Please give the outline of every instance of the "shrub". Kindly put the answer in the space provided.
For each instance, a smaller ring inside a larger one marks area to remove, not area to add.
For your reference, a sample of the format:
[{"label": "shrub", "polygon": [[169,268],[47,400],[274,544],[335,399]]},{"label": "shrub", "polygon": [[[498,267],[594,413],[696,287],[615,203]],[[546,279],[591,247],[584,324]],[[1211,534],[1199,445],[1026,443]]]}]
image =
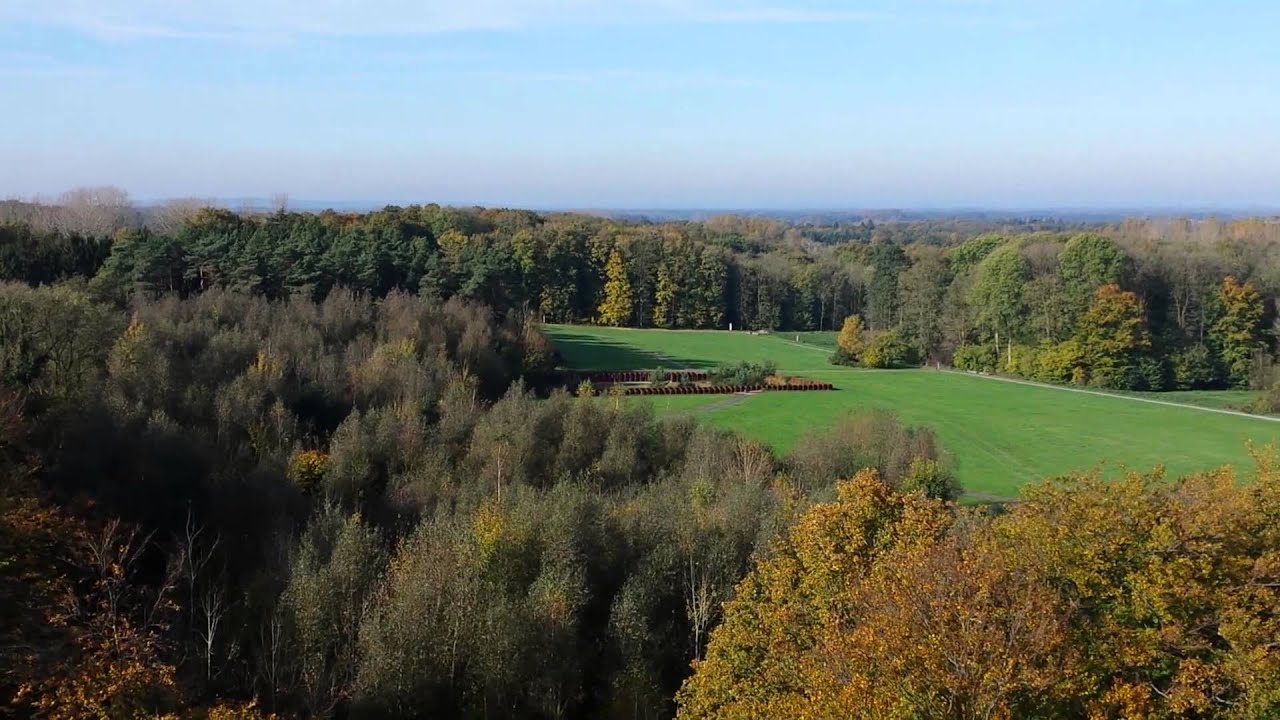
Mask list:
[{"label": "shrub", "polygon": [[1166,367],[1158,358],[1150,357],[1141,357],[1132,370],[1132,387],[1139,390],[1158,391],[1165,390],[1168,386]]},{"label": "shrub", "polygon": [[1049,382],[1075,382],[1076,373],[1080,370],[1081,356],[1079,345],[1075,340],[1068,340],[1061,343],[1045,345],[1038,354],[1036,362],[1036,368],[1033,375],[1036,379]]},{"label": "shrub", "polygon": [[1218,371],[1214,361],[1213,355],[1204,344],[1197,345],[1175,353],[1171,357],[1172,382],[1174,388],[1187,390],[1213,387],[1218,381]]},{"label": "shrub", "polygon": [[896,331],[886,331],[872,334],[867,342],[861,358],[863,366],[874,368],[889,368],[902,367],[911,363],[913,358],[911,348]]},{"label": "shrub", "polygon": [[997,361],[994,347],[986,345],[962,345],[955,350],[953,358],[953,364],[956,369],[979,372],[988,372],[995,368]]},{"label": "shrub", "polygon": [[743,361],[733,365],[722,365],[709,373],[709,377],[715,384],[724,385],[759,385],[764,383],[765,379],[776,374],[777,370],[777,363],[773,361],[767,361],[760,363],[754,363]]},{"label": "shrub", "polygon": [[1023,345],[1014,345],[1009,354],[1010,358],[1006,359],[1004,368],[1006,372],[1027,377],[1035,377],[1038,367],[1038,362],[1040,351],[1038,347]]},{"label": "shrub", "polygon": [[960,487],[956,479],[938,460],[924,457],[916,457],[899,483],[899,489],[903,492],[920,492],[930,498],[953,502],[960,494]]},{"label": "shrub", "polygon": [[914,461],[918,459],[937,459],[940,454],[936,438],[929,427],[906,427],[893,413],[876,410],[843,416],[829,430],[809,430],[798,441],[788,457],[790,475],[805,494],[825,488],[838,479],[848,477],[864,468],[875,467],[885,481],[896,486],[907,476]]}]

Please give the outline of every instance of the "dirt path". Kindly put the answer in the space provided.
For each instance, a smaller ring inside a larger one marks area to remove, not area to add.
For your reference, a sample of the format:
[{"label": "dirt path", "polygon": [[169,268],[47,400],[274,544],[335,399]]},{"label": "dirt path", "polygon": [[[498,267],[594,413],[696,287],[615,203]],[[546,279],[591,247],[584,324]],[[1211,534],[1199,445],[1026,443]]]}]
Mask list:
[{"label": "dirt path", "polygon": [[[1270,422],[1280,422],[1280,417],[1270,416],[1183,403],[1120,394],[1103,391],[1071,387],[992,375],[987,375],[951,369],[942,369],[936,371],[988,380],[1061,391],[1092,395],[1103,397],[1193,410]],[[858,368],[834,368],[815,371],[807,371],[808,374],[816,374],[846,372],[867,372]],[[827,352],[820,347],[778,338],[784,343],[821,352]]]},{"label": "dirt path", "polygon": [[955,370],[940,370],[944,372],[996,381],[1098,396],[1171,407],[1181,408],[1271,422],[1280,422],[1280,417],[1255,414],[1244,412],[1148,398],[1123,395],[1102,391],[1062,386],[991,375],[985,375]]}]

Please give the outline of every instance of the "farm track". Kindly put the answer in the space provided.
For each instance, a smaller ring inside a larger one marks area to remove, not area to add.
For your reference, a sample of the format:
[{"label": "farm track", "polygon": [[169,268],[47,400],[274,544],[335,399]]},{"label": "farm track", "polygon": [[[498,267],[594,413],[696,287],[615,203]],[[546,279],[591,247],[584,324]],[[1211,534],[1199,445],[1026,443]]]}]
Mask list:
[{"label": "farm track", "polygon": [[[1125,395],[1103,391],[1069,387],[1058,385],[950,369],[942,369],[935,372],[978,379],[1094,396],[1204,412],[1269,422],[1280,422],[1280,417],[1207,407],[1198,405]],[[829,374],[875,372],[857,368],[834,368],[829,370],[807,371],[808,375],[824,375]]]},{"label": "farm track", "polygon": [[[769,399],[746,403],[747,397],[723,395],[696,399],[655,398],[662,414],[692,418],[767,442],[782,454],[790,450],[808,430],[833,427],[843,415],[869,408],[893,411],[906,426],[931,427],[954,460],[956,476],[966,490],[964,502],[1001,502],[1018,496],[1019,488],[1043,478],[1096,471],[1108,477],[1124,472],[1163,466],[1172,477],[1233,465],[1246,475],[1255,462],[1247,449],[1280,442],[1280,427],[1273,418],[1233,412],[1253,395],[1246,393],[1205,394],[1181,393],[1169,396],[1142,393],[1127,395],[994,377],[1001,385],[960,379],[973,373],[919,370],[881,371],[833,366],[827,361],[833,349],[828,337],[747,337],[740,333],[644,330],[622,332],[606,328],[553,327],[550,332],[568,360],[578,365],[620,370],[659,363],[670,369],[688,365],[704,368],[741,361],[776,362],[781,373],[834,382],[844,393],[769,393]],[[1089,398],[1087,394],[1138,402],[1121,403]],[[665,364],[658,356],[683,360]],[[1035,387],[1061,391],[1043,393]]]},{"label": "farm track", "polygon": [[[1280,417],[1270,416],[1183,403],[1120,394],[1103,391],[1078,388],[1000,376],[975,373],[951,369],[940,369],[939,372],[975,378],[1054,390],[1097,396],[1170,407],[1187,409],[1211,413],[1271,422],[1280,422]],[[858,368],[834,368],[807,372],[816,375],[831,373],[855,373],[868,371]],[[784,343],[816,351],[827,352],[817,346],[780,339]]]}]

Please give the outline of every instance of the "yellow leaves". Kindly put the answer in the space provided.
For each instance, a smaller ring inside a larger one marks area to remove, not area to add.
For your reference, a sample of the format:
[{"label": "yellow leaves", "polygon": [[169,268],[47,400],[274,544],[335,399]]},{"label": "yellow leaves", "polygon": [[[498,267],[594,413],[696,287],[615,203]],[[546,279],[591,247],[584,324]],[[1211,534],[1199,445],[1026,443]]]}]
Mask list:
[{"label": "yellow leaves", "polygon": [[269,350],[258,350],[253,363],[250,367],[249,373],[251,377],[267,381],[278,381],[283,377],[284,369],[284,364],[282,360]]},{"label": "yellow leaves", "polygon": [[83,656],[76,662],[63,664],[60,670],[20,687],[16,700],[32,707],[51,720],[78,720],[82,718],[128,719],[160,716],[163,708],[172,704],[176,696],[175,672],[173,667],[160,661],[152,638],[122,626],[110,643],[94,640],[87,636]]},{"label": "yellow leaves", "polygon": [[142,359],[142,354],[146,352],[147,330],[145,325],[138,316],[134,314],[125,330],[117,340],[112,350],[109,362],[112,373],[119,373],[125,369],[135,367]]},{"label": "yellow leaves", "polygon": [[503,533],[504,525],[504,517],[501,509],[496,503],[486,502],[477,509],[472,518],[472,530],[481,558],[485,560],[491,557],[497,549]]},{"label": "yellow leaves", "polygon": [[450,229],[439,236],[437,240],[439,246],[444,255],[455,263],[468,242],[468,236],[454,229]]},{"label": "yellow leaves", "polygon": [[611,252],[605,267],[606,281],[604,287],[604,297],[598,309],[599,319],[602,324],[614,326],[626,325],[631,318],[633,306],[632,289],[621,252],[616,248]]},{"label": "yellow leaves", "polygon": [[316,488],[328,469],[330,459],[328,454],[320,450],[313,449],[297,451],[290,458],[287,470],[287,476],[289,480],[302,489],[309,492]]},{"label": "yellow leaves", "polygon": [[858,315],[853,315],[845,318],[837,338],[837,346],[852,359],[857,359],[863,350],[862,328],[862,318]]},{"label": "yellow leaves", "polygon": [[1160,471],[1105,482],[1095,476],[1061,479],[1030,488],[1023,501],[996,517],[964,513],[957,521],[919,496],[895,496],[866,471],[839,485],[837,502],[813,506],[742,583],[695,674],[679,694],[681,717],[816,717],[864,718],[1078,716],[1098,717],[1273,717],[1280,699],[1280,512],[1271,460],[1259,462],[1259,482],[1242,486],[1227,469],[1167,482]]},{"label": "yellow leaves", "polygon": [[914,546],[937,537],[950,521],[942,505],[917,496],[898,496],[871,470],[865,470],[837,486],[837,502],[817,504],[804,513],[786,536],[775,543],[768,557],[738,586],[735,599],[725,604],[725,620],[713,635],[706,660],[680,692],[681,717],[824,717],[822,706],[811,701],[821,682],[835,681],[827,674],[831,647],[823,642],[827,630],[842,627],[852,611],[850,585],[858,583],[878,556],[896,546]]},{"label": "yellow leaves", "polygon": [[274,720],[275,715],[263,713],[258,707],[256,701],[251,701],[243,704],[220,704],[209,709],[192,713],[187,716],[188,720]]}]

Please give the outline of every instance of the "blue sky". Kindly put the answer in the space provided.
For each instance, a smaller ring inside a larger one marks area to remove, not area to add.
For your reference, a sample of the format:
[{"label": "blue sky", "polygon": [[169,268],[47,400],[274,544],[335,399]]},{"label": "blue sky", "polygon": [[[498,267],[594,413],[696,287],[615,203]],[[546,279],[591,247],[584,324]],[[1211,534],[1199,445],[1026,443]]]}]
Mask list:
[{"label": "blue sky", "polygon": [[743,3],[726,0],[362,0],[0,0],[0,196],[47,194],[86,184],[119,184],[138,198],[269,196],[363,202],[467,202],[542,207],[687,208],[1280,207],[1280,4],[1270,0],[869,0]]}]

